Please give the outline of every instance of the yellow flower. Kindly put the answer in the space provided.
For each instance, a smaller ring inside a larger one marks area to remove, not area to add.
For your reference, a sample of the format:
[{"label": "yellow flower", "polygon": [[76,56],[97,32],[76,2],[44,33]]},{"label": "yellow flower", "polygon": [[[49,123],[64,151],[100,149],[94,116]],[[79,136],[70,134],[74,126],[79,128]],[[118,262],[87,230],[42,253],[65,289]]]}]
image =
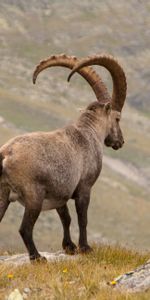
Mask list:
[{"label": "yellow flower", "polygon": [[64,273],[67,273],[68,271],[68,269],[66,268],[65,269],[64,268],[62,272]]},{"label": "yellow flower", "polygon": [[110,284],[112,285],[116,285],[117,282],[115,281],[111,281]]},{"label": "yellow flower", "polygon": [[8,280],[9,279],[13,279],[14,275],[10,273],[10,274],[7,275]]}]

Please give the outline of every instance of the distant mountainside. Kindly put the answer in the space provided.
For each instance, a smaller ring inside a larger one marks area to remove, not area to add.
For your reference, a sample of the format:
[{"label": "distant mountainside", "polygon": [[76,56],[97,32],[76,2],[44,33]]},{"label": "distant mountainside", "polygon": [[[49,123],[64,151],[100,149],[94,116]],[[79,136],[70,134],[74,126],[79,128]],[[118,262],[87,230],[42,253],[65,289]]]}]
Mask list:
[{"label": "distant mountainside", "polygon": [[[139,1],[135,0],[127,1],[122,0],[118,2],[109,0],[104,1],[92,0],[75,1],[63,0],[51,1],[27,0],[6,0],[0,3],[0,54],[1,58],[0,89],[0,145],[12,137],[23,132],[37,130],[50,130],[62,126],[79,115],[78,108],[84,107],[95,98],[89,86],[76,74],[69,85],[66,81],[68,70],[57,68],[46,70],[39,76],[36,86],[32,85],[32,73],[36,65],[40,60],[53,54],[65,53],[82,57],[92,54],[106,52],[115,56],[123,66],[127,77],[128,89],[127,101],[122,114],[122,126],[126,143],[121,151],[108,150],[105,146],[105,155],[102,175],[94,187],[89,212],[89,235],[92,240],[108,240],[121,242],[142,248],[150,247],[149,231],[150,223],[149,213],[150,205],[149,193],[150,167],[150,107],[149,103],[150,87],[149,83],[150,67],[150,5],[149,1]],[[50,242],[55,240],[53,247],[60,247],[59,221],[54,211],[42,214],[37,226],[36,237],[42,248],[51,247]],[[13,248],[14,237],[16,240],[16,247],[20,247],[20,242],[17,231],[22,213],[20,206],[14,204],[10,208],[4,220],[0,226],[0,235],[3,247]],[[102,68],[95,67],[102,76],[110,91],[112,86],[111,79],[107,71]],[[72,202],[70,203],[73,216],[73,232],[75,239],[77,235],[77,228],[76,219]]]},{"label": "distant mountainside", "polygon": [[44,56],[46,56],[54,52],[64,52],[84,56],[93,53],[107,52],[116,55],[123,63],[127,74],[128,82],[128,93],[130,97],[130,104],[150,114],[149,98],[150,90],[149,84],[150,68],[150,40],[149,38],[150,24],[149,16],[150,12],[150,5],[148,1],[140,1],[134,0],[127,2],[122,0],[115,4],[112,0],[102,1],[91,1],[87,0],[83,1],[72,1],[66,0],[62,2],[61,0],[51,1],[8,0],[0,4],[0,31],[1,51],[12,57],[12,53],[17,58],[30,60],[32,63]]}]

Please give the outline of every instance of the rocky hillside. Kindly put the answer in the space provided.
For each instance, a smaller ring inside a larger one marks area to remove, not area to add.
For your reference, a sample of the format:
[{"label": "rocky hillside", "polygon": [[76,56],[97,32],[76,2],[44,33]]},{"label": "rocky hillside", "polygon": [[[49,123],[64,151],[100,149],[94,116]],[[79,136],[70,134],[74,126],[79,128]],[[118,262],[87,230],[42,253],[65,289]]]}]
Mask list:
[{"label": "rocky hillside", "polygon": [[[93,100],[93,94],[89,86],[77,75],[68,86],[66,79],[69,70],[57,69],[46,70],[39,78],[36,86],[32,85],[31,77],[35,66],[40,60],[54,53],[64,53],[81,57],[97,53],[106,52],[116,56],[124,68],[127,76],[128,88],[128,95],[122,118],[122,126],[126,142],[123,149],[116,151],[105,149],[104,165],[102,175],[94,187],[89,212],[89,235],[91,240],[102,241],[115,241],[145,249],[150,247],[149,231],[150,223],[149,213],[150,209],[149,189],[150,171],[150,107],[149,103],[150,87],[148,80],[150,67],[150,21],[149,17],[150,11],[150,2],[133,0],[116,2],[109,0],[58,1],[38,0],[6,0],[0,3],[0,53],[1,57],[0,92],[0,145],[10,138],[22,132],[37,130],[49,130],[59,127],[76,118],[79,113],[78,108],[83,107]],[[54,211],[41,214],[35,233],[37,242],[42,249],[59,248],[61,243],[60,223]],[[14,204],[9,209],[4,220],[0,226],[1,248],[20,249],[22,245],[17,230],[21,221],[22,209],[19,205]],[[73,217],[72,231],[75,239],[77,238],[77,225],[74,210],[74,205],[71,201],[70,206]],[[101,68],[97,68],[98,72],[102,75],[111,92],[111,80],[109,74]],[[16,242],[14,247],[14,238]]]}]

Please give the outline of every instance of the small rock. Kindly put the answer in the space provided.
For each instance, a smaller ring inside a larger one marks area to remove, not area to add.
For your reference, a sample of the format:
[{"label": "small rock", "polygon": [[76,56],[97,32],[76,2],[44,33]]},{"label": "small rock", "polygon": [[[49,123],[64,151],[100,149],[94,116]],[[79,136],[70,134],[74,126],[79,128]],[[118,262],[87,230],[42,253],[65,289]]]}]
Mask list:
[{"label": "small rock", "polygon": [[116,278],[111,282],[110,281],[110,285],[115,287],[116,288],[127,290],[129,292],[141,292],[150,289],[150,261],[147,262],[134,270],[130,272],[128,272]]},{"label": "small rock", "polygon": [[12,292],[11,293],[10,295],[9,295],[7,300],[23,300],[23,296],[22,295],[18,289],[16,289]]},{"label": "small rock", "polygon": [[31,289],[27,287],[25,288],[24,288],[23,292],[27,294],[31,292]]}]

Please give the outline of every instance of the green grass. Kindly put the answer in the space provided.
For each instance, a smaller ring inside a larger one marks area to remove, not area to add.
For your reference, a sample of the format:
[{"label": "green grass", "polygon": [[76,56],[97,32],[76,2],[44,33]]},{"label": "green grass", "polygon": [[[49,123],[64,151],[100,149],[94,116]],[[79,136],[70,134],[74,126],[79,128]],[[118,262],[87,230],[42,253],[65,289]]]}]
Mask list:
[{"label": "green grass", "polygon": [[[66,300],[73,299],[73,300],[80,299],[102,299],[114,300],[133,299],[138,300],[145,299],[149,300],[150,292],[135,295],[131,295],[117,291],[106,283],[110,282],[119,275],[131,270],[136,267],[147,261],[149,254],[142,254],[119,247],[99,246],[94,246],[94,252],[88,255],[79,256],[74,260],[59,262],[53,262],[45,264],[25,265],[19,267],[9,266],[2,264],[0,266],[0,299],[3,300],[13,289],[18,288],[22,294],[25,287],[29,287],[31,291],[29,295],[29,300],[42,299],[40,300],[51,299],[62,299]],[[8,274],[12,274],[13,278],[8,280]]]}]

